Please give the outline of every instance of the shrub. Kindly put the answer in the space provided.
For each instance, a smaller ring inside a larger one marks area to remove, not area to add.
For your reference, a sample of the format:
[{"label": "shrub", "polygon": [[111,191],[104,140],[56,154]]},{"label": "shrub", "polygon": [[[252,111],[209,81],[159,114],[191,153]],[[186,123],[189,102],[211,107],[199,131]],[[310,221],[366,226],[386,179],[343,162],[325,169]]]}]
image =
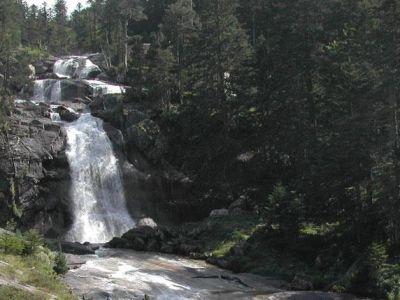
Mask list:
[{"label": "shrub", "polygon": [[55,264],[53,268],[54,271],[58,274],[64,274],[68,271],[68,267],[67,262],[65,255],[61,252],[58,252],[56,256],[55,257]]},{"label": "shrub", "polygon": [[26,232],[25,232],[23,236],[25,243],[24,254],[29,255],[30,255],[36,252],[39,247],[43,246],[43,240],[42,236],[36,231],[34,230],[30,230]]},{"label": "shrub", "polygon": [[25,243],[21,235],[14,235],[4,234],[0,236],[0,249],[4,251],[4,253],[9,254],[22,255],[24,252],[25,247]]}]

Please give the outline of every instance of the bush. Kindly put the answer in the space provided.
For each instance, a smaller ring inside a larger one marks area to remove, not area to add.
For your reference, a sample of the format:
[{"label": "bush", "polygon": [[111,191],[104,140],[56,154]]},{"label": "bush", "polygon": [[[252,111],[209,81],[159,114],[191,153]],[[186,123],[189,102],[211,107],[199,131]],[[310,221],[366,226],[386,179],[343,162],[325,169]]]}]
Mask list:
[{"label": "bush", "polygon": [[25,246],[25,242],[21,235],[14,235],[4,234],[0,236],[0,249],[4,251],[4,253],[9,254],[22,255],[24,252]]},{"label": "bush", "polygon": [[30,230],[26,232],[25,232],[23,236],[25,243],[24,254],[29,255],[34,254],[37,250],[39,247],[43,246],[43,240],[42,236],[36,231],[34,230]]},{"label": "bush", "polygon": [[385,265],[377,275],[377,287],[380,295],[386,295],[390,299],[396,299],[396,300],[400,299],[400,263],[395,265]]},{"label": "bush", "polygon": [[66,257],[65,256],[62,252],[58,252],[55,258],[55,264],[53,268],[54,271],[58,274],[65,274],[69,269],[67,263]]},{"label": "bush", "polygon": [[274,226],[278,225],[282,236],[289,238],[294,238],[298,236],[300,223],[302,214],[302,197],[293,191],[288,191],[287,187],[280,183],[278,183],[274,188],[274,189],[268,196],[262,211],[265,218],[270,224]]},{"label": "bush", "polygon": [[2,234],[0,237],[0,248],[3,252],[7,254],[24,255],[31,255],[35,253],[37,249],[43,246],[43,239],[38,232],[33,230],[29,230],[22,235],[20,234]]}]

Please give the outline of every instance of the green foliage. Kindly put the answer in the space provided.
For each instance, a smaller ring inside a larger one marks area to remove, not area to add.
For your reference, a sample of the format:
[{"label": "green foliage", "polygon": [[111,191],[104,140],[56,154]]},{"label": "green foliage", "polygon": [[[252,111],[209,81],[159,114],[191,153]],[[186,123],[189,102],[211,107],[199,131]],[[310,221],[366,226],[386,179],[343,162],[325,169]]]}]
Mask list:
[{"label": "green foliage", "polygon": [[0,248],[4,253],[9,254],[21,255],[24,253],[26,244],[24,240],[21,235],[2,234],[0,237]]},{"label": "green foliage", "polygon": [[43,238],[37,231],[33,230],[29,230],[23,234],[24,242],[25,240],[24,254],[29,255],[31,255],[37,252],[39,248],[43,246],[44,242]]},{"label": "green foliage", "polygon": [[65,256],[62,252],[58,252],[55,257],[55,261],[53,269],[57,274],[65,274],[69,269],[67,263],[66,257]]},{"label": "green foliage", "polygon": [[265,219],[273,226],[278,224],[279,231],[285,236],[290,238],[293,237],[297,237],[299,230],[299,226],[302,216],[302,201],[301,197],[293,191],[289,192],[288,193],[287,188],[280,183],[278,183],[274,188],[274,189],[268,196],[265,204],[263,208],[263,214]]},{"label": "green foliage", "polygon": [[43,239],[37,231],[33,230],[30,230],[21,235],[20,233],[12,234],[4,233],[0,235],[0,248],[3,252],[7,254],[22,255],[31,255],[36,253],[43,245]]}]

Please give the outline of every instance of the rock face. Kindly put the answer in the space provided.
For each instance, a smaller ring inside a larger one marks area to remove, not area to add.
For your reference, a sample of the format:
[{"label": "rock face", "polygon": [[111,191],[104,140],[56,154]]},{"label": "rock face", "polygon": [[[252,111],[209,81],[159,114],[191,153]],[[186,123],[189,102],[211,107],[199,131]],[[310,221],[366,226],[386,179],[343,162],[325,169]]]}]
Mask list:
[{"label": "rock face", "polygon": [[165,148],[164,140],[159,127],[149,116],[143,107],[133,103],[124,103],[124,95],[105,95],[100,97],[96,97],[90,106],[93,115],[103,119],[108,123],[104,127],[114,145],[114,149],[119,159],[123,175],[127,204],[130,211],[137,219],[148,215],[159,222],[171,221],[176,222],[192,219],[196,212],[191,206],[190,186],[191,182],[187,177],[175,170],[164,160]]},{"label": "rock face", "polygon": [[21,102],[16,105],[10,118],[8,128],[0,132],[0,198],[2,202],[0,213],[2,221],[12,218],[23,228],[34,228],[49,235],[57,235],[71,224],[71,216],[69,212],[69,167],[65,155],[65,137],[59,125],[52,122],[48,117],[49,107],[44,104],[36,105],[30,102]]}]

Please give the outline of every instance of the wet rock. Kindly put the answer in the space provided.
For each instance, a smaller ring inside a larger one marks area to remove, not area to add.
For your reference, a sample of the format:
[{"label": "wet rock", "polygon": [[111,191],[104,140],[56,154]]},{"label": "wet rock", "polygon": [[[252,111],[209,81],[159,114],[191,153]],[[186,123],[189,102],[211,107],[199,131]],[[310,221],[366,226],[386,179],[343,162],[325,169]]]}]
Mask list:
[{"label": "wet rock", "polygon": [[292,290],[299,290],[304,291],[313,290],[313,283],[311,279],[307,276],[300,274],[296,274],[290,285]]},{"label": "wet rock", "polygon": [[53,110],[56,112],[60,115],[61,120],[68,122],[72,122],[78,119],[79,118],[79,114],[77,114],[71,111],[65,107],[63,106],[59,106]]},{"label": "wet rock", "polygon": [[211,211],[209,216],[212,218],[216,218],[220,217],[229,216],[229,210],[227,209],[217,209],[212,211]]},{"label": "wet rock", "polygon": [[95,250],[92,248],[90,244],[88,245],[86,245],[78,243],[62,242],[61,245],[62,251],[65,253],[80,255],[95,254]]},{"label": "wet rock", "polygon": [[111,81],[110,75],[109,77],[105,72],[101,72],[101,73],[97,75],[97,79],[99,80],[106,81]]},{"label": "wet rock", "polygon": [[81,98],[90,97],[92,93],[91,94],[91,90],[89,86],[83,82],[79,80],[63,80],[61,83],[61,94],[62,100],[72,100],[77,98]]}]

